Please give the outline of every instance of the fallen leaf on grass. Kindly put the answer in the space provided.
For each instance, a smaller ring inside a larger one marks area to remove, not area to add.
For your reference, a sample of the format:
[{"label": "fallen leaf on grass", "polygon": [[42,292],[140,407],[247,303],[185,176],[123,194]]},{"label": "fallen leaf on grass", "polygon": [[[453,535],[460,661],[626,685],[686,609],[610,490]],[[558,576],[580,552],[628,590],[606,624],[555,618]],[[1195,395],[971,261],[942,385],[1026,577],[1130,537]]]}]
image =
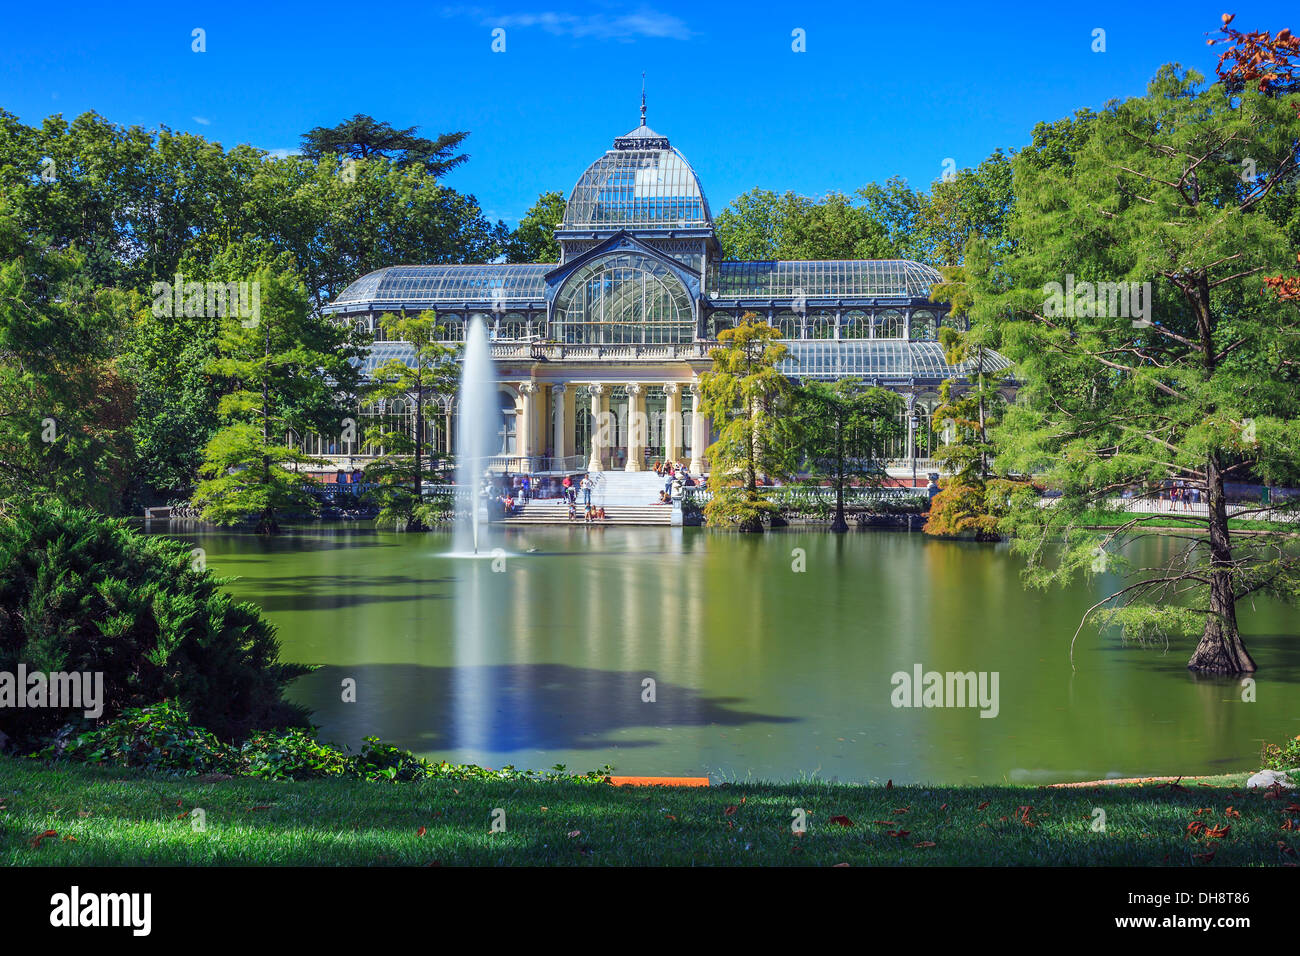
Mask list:
[{"label": "fallen leaf on grass", "polygon": [[728,805],[724,810],[724,815],[730,816],[735,814],[738,810],[738,806],[734,805]]},{"label": "fallen leaf on grass", "polygon": [[937,843],[933,841],[923,841],[914,845],[914,848],[933,848],[937,846]]},{"label": "fallen leaf on grass", "polygon": [[905,830],[893,830],[887,831],[887,835],[901,839],[909,836],[911,831]]},{"label": "fallen leaf on grass", "polygon": [[570,839],[580,837],[583,831],[578,830],[572,830],[567,835]]},{"label": "fallen leaf on grass", "polygon": [[977,806],[977,811],[981,811],[986,809],[990,804],[988,801],[986,801]]},{"label": "fallen leaf on grass", "polygon": [[1231,806],[1230,806],[1225,809],[1225,817],[1232,818],[1240,818],[1241,816],[1240,812],[1236,810]]},{"label": "fallen leaf on grass", "polygon": [[1207,828],[1205,834],[1207,838],[1221,839],[1227,836],[1231,828],[1230,825],[1226,824]]},{"label": "fallen leaf on grass", "polygon": [[42,841],[48,838],[57,837],[58,835],[57,831],[49,829],[33,838],[31,842],[32,847],[36,849],[40,848]]},{"label": "fallen leaf on grass", "polygon": [[417,837],[423,837],[426,835],[427,831],[426,827],[422,825],[418,829],[416,833]]},{"label": "fallen leaf on grass", "polygon": [[854,825],[853,821],[846,816],[842,815],[831,816],[829,822],[844,827],[853,827]]},{"label": "fallen leaf on grass", "polygon": [[1187,825],[1186,831],[1193,835],[1198,835],[1206,830],[1205,824],[1198,821],[1193,821]]}]

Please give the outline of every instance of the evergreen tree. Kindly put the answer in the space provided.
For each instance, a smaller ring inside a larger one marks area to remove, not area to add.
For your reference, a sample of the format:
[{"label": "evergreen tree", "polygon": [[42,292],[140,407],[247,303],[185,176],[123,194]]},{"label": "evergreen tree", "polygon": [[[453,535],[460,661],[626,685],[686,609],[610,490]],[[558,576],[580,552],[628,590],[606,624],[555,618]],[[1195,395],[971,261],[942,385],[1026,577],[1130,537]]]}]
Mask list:
[{"label": "evergreen tree", "polygon": [[790,380],[775,367],[787,356],[787,347],[779,342],[779,331],[762,321],[756,313],[747,312],[736,327],[719,333],[719,346],[709,352],[714,366],[701,376],[702,397],[699,411],[711,417],[719,436],[708,449],[710,499],[704,511],[710,524],[751,532],[763,531],[763,518],[777,515],[780,508],[758,490],[758,478],[783,479],[794,474],[798,442],[790,416],[793,387]]},{"label": "evergreen tree", "polygon": [[425,311],[416,316],[385,314],[379,319],[388,339],[408,343],[413,350],[410,362],[394,357],[379,365],[370,375],[372,384],[366,390],[367,401],[398,399],[411,402],[414,408],[410,431],[377,424],[366,429],[364,442],[385,451],[365,467],[366,479],[379,485],[373,495],[380,502],[379,522],[411,530],[426,530],[434,507],[425,503],[423,485],[426,480],[445,479],[448,462],[435,459],[429,452],[426,436],[427,406],[432,399],[451,399],[456,393],[459,381],[458,349],[441,344],[445,331],[438,325],[435,311]]}]

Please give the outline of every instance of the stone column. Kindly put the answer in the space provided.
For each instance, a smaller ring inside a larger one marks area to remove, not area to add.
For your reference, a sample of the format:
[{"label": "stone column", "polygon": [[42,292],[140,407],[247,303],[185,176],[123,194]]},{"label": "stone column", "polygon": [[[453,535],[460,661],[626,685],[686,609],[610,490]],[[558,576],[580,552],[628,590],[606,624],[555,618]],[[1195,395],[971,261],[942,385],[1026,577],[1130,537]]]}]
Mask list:
[{"label": "stone column", "polygon": [[702,415],[699,409],[703,396],[702,387],[698,383],[689,386],[694,399],[692,421],[692,455],[689,465],[691,474],[697,477],[703,475],[703,460],[708,443],[710,430],[707,416]]},{"label": "stone column", "polygon": [[599,383],[588,386],[588,391],[592,398],[591,412],[592,416],[591,447],[588,472],[603,472],[602,460],[603,440],[608,436],[608,399],[604,385]]},{"label": "stone column", "polygon": [[682,435],[681,392],[679,383],[667,383],[662,387],[666,398],[665,420],[663,424],[664,452],[666,460],[676,462],[681,455]]},{"label": "stone column", "polygon": [[532,471],[531,460],[534,453],[533,443],[535,430],[534,420],[536,415],[538,385],[530,381],[518,385],[522,408],[522,424],[516,427],[517,447],[517,456],[525,460],[523,470]]},{"label": "stone column", "polygon": [[628,430],[627,459],[624,471],[631,472],[643,471],[647,427],[645,405],[644,386],[637,383],[629,383],[626,388],[629,397],[628,412]]},{"label": "stone column", "polygon": [[567,392],[566,384],[556,383],[551,386],[553,425],[553,434],[552,443],[553,453],[557,459],[565,457],[568,453],[567,449],[568,437],[571,432],[566,430],[567,412],[566,396]]}]

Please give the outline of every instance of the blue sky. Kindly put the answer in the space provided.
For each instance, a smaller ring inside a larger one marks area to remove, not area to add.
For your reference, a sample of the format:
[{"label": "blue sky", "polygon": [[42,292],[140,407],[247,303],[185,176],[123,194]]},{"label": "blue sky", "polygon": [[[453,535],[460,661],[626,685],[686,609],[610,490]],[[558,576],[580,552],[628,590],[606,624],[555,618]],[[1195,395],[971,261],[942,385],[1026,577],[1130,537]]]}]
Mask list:
[{"label": "blue sky", "polygon": [[[627,2],[584,4],[562,0],[474,5],[319,0],[310,4],[249,3],[100,5],[10,4],[0,46],[0,105],[31,124],[56,111],[69,118],[92,108],[115,122],[194,131],[228,146],[243,142],[274,150],[293,150],[302,131],[362,112],[428,133],[467,128],[471,162],[448,178],[449,185],[476,195],[489,215],[514,223],[543,189],[569,190],[586,165],[637,122],[642,69],[647,73],[649,123],[682,151],[698,172],[715,213],[752,186],[818,195],[900,175],[919,186],[938,178],[948,157],[960,167],[976,164],[996,148],[1021,147],[1035,123],[1140,92],[1159,64],[1176,61],[1210,74],[1216,54],[1204,41],[1228,9],[1242,29],[1300,27],[1294,3],[1173,2],[974,4],[945,2],[872,4]],[[193,29],[206,31],[206,53],[191,52]],[[492,52],[493,29],[505,30],[505,53]],[[792,51],[794,30],[804,30],[807,52]],[[1097,28],[1105,30],[1105,53],[1091,51]]]}]

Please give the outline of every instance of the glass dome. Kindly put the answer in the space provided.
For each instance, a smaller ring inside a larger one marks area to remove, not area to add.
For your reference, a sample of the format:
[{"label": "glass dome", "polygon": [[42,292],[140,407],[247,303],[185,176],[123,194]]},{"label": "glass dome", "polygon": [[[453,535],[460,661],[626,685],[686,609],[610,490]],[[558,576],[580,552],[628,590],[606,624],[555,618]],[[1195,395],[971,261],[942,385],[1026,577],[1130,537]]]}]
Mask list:
[{"label": "glass dome", "polygon": [[642,126],[615,141],[615,148],[608,151],[583,173],[570,195],[561,228],[571,230],[605,230],[631,228],[652,228],[673,229],[712,228],[711,213],[695,172],[682,155],[648,127]]}]

